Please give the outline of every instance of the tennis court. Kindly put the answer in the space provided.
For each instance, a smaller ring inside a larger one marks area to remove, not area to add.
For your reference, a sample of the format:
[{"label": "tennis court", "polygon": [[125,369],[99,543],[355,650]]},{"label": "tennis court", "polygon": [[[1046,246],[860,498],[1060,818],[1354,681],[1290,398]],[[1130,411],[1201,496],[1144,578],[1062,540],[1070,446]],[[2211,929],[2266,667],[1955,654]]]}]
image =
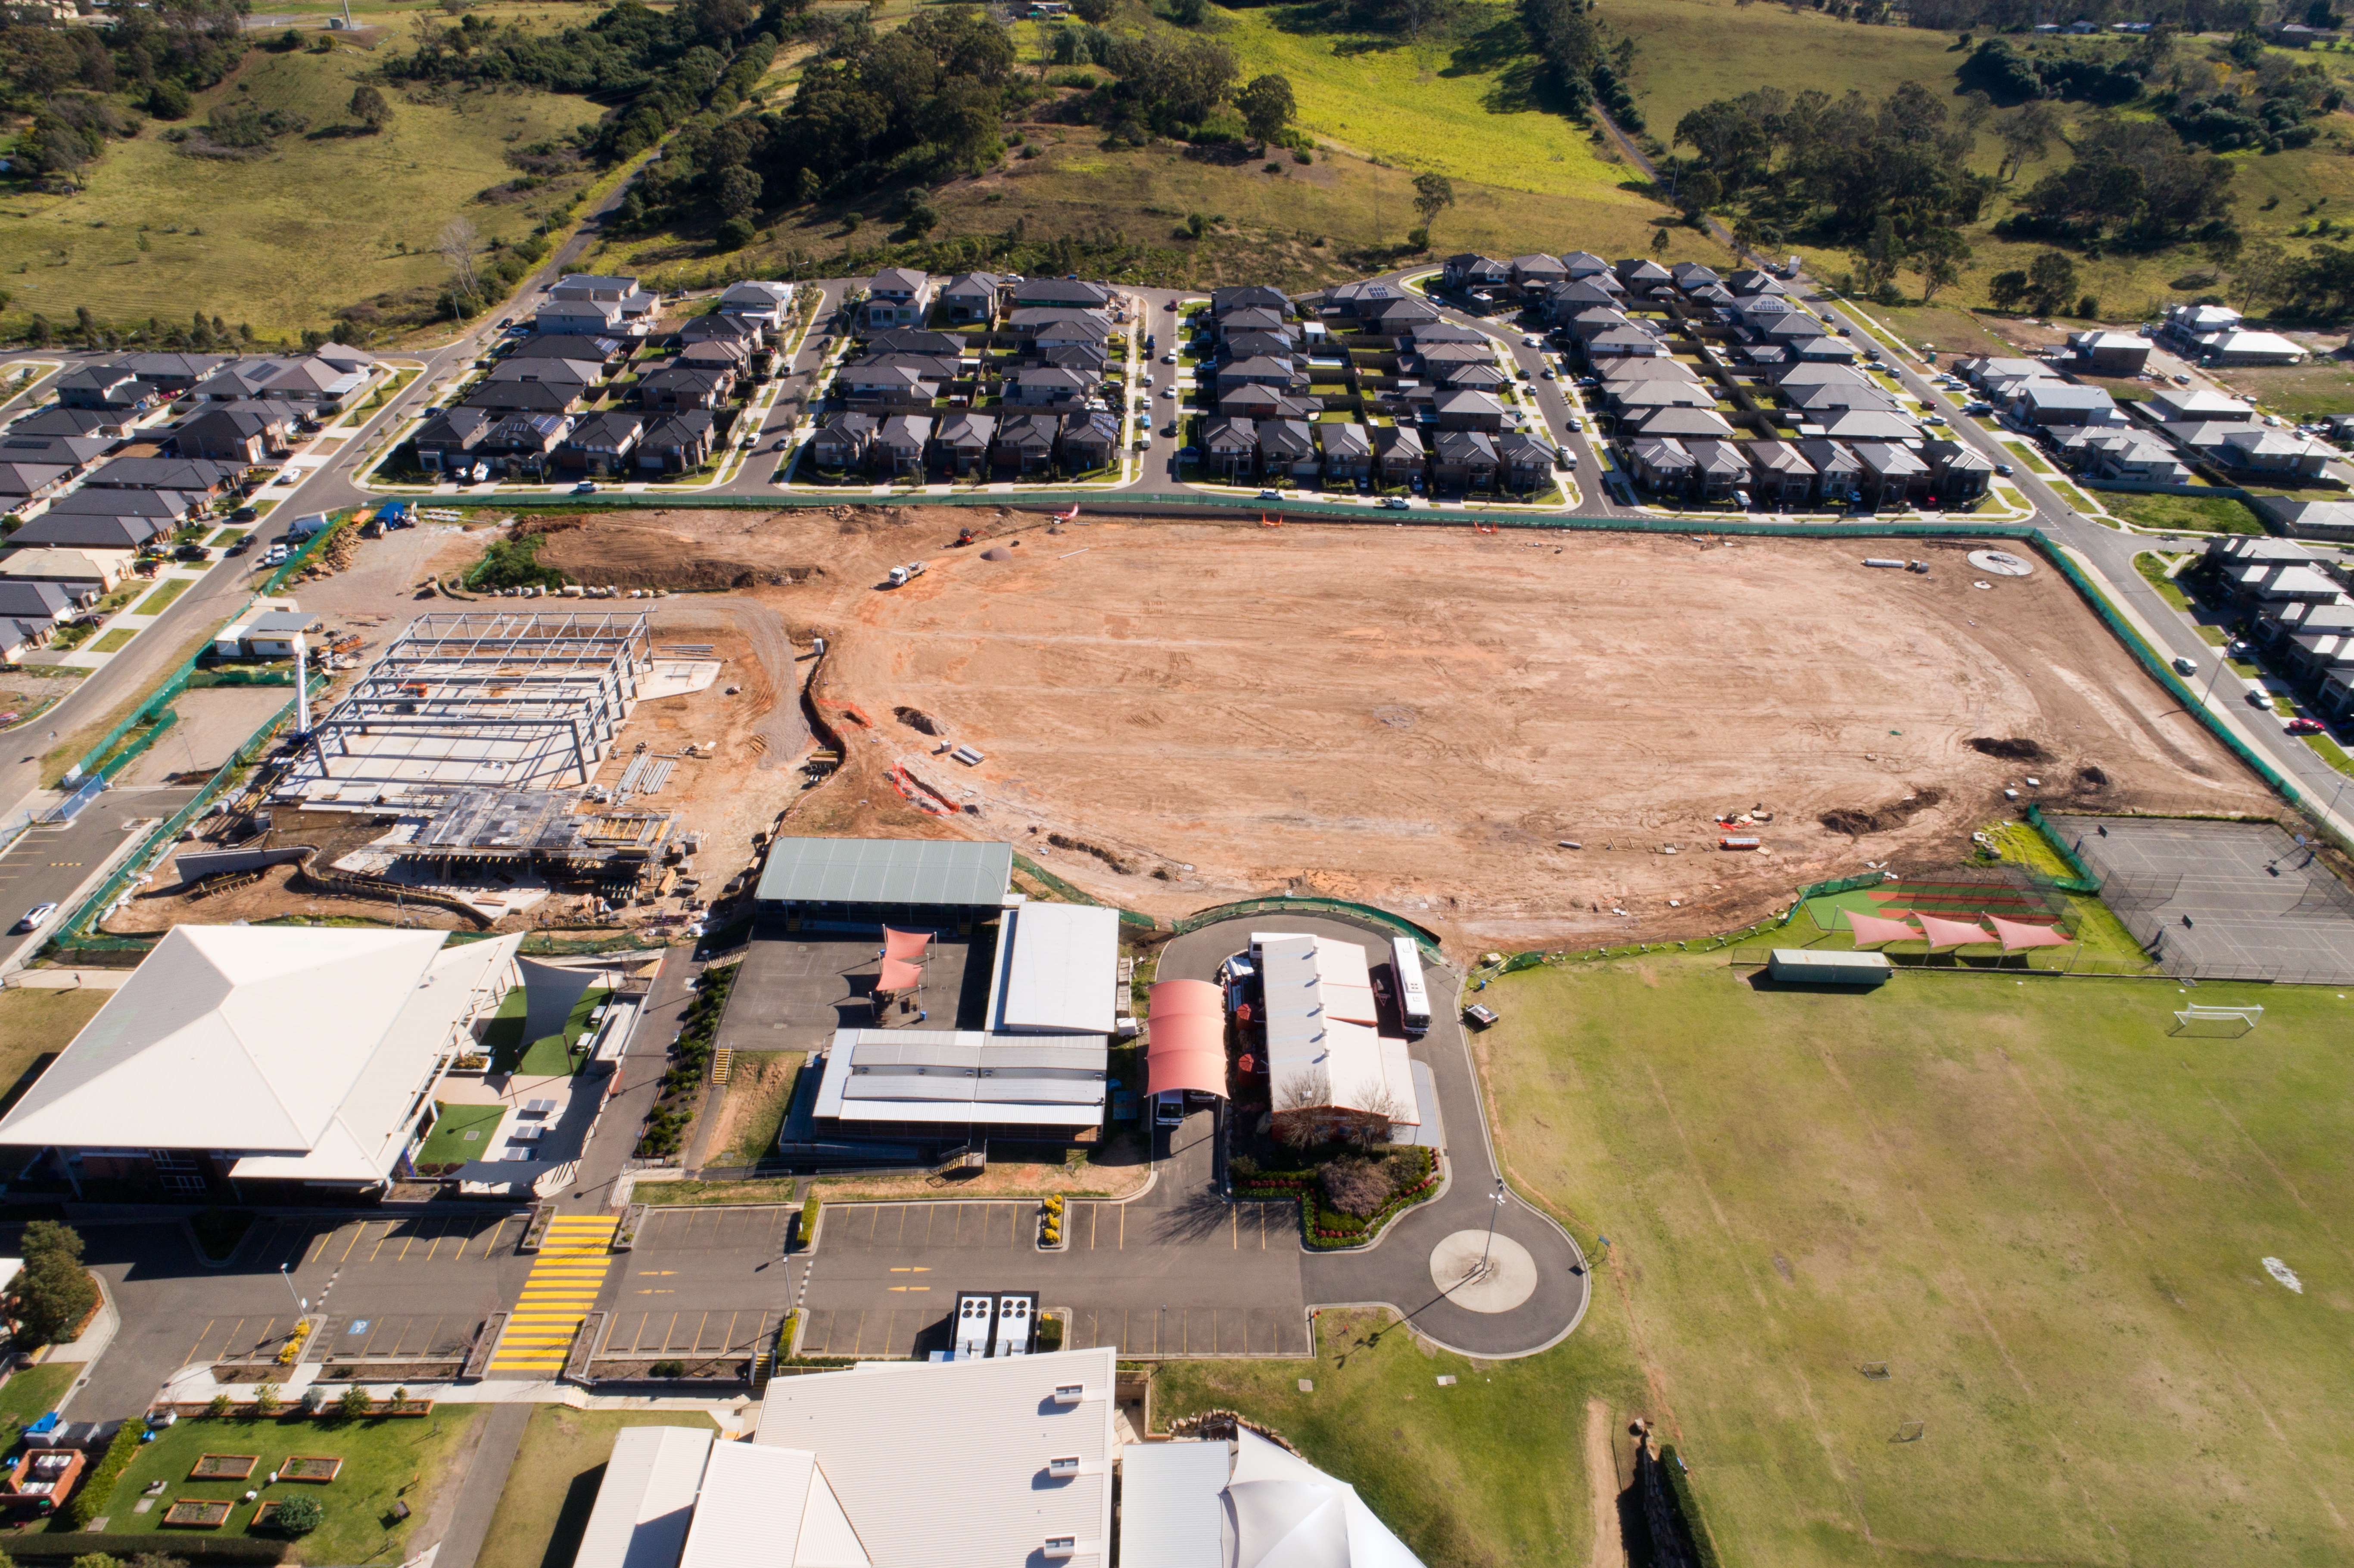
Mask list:
[{"label": "tennis court", "polygon": [[2354,984],[2354,894],[2313,851],[2274,823],[2055,815],[2045,818],[2053,832],[2102,879],[2101,897],[2169,973],[2204,980],[2239,979],[2319,984]]}]

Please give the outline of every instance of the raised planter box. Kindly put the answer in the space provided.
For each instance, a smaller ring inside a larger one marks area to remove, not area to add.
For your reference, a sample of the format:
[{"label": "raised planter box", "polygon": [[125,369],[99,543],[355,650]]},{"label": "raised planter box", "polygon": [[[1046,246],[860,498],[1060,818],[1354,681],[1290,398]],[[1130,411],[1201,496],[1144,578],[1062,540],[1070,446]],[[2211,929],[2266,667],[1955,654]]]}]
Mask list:
[{"label": "raised planter box", "polygon": [[277,1472],[280,1481],[323,1484],[335,1480],[345,1461],[339,1457],[308,1456],[292,1456],[281,1464]]},{"label": "raised planter box", "polygon": [[242,1480],[249,1478],[259,1463],[259,1455],[202,1454],[189,1474],[188,1480]]},{"label": "raised planter box", "polygon": [[217,1529],[227,1524],[236,1506],[232,1502],[191,1499],[183,1499],[174,1502],[163,1514],[162,1522],[167,1528]]}]

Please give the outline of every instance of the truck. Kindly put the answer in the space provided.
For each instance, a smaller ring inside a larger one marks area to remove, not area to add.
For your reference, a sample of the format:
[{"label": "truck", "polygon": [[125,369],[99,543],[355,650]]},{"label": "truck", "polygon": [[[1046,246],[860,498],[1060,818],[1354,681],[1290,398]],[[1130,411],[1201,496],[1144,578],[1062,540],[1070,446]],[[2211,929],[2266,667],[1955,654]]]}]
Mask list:
[{"label": "truck", "polygon": [[919,560],[904,565],[893,567],[887,575],[887,585],[894,588],[904,586],[927,571],[926,563]]}]

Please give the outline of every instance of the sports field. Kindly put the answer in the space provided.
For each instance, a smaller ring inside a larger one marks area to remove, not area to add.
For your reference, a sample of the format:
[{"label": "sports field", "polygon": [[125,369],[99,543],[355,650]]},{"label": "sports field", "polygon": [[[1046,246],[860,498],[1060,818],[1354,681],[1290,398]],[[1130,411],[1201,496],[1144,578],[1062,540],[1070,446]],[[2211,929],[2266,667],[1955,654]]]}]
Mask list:
[{"label": "sports field", "polygon": [[[1663,1437],[1680,1446],[1723,1561],[1763,1568],[1849,1563],[2341,1563],[2354,1553],[2354,1430],[2342,1416],[2354,1386],[2344,1349],[2354,1302],[2354,1191],[2346,1168],[2354,1116],[2341,1087],[2354,1002],[2330,990],[1912,974],[1865,995],[1765,991],[1714,954],[1531,970],[1490,986],[1503,1022],[1478,1040],[1510,1171],[1586,1239],[1610,1237],[1601,1292],[1585,1329],[1636,1362]],[[2190,1001],[2262,1003],[2264,1022],[2245,1038],[2170,1036],[2172,1010]],[[1564,1386],[1558,1408],[1573,1413],[1585,1390]]]}]

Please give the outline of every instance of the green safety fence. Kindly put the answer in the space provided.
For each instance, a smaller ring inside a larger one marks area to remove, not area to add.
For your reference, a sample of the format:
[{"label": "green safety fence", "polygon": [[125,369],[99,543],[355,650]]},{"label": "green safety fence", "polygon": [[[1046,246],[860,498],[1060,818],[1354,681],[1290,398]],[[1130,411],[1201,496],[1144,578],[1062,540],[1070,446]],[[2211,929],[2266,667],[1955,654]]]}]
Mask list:
[{"label": "green safety fence", "polygon": [[104,758],[94,770],[94,776],[111,779],[126,766],[153,747],[158,739],[178,722],[176,711],[167,707],[155,715],[155,721],[145,732],[132,738],[118,751]]},{"label": "green safety fence", "polygon": [[242,669],[199,669],[189,678],[187,689],[192,690],[228,686],[292,686],[293,673],[291,667],[257,670]]},{"label": "green safety fence", "polygon": [[2073,886],[2065,879],[2052,879],[2053,885],[2064,891],[2099,892],[2101,881],[2076,852],[2046,821],[2040,804],[2031,803],[2024,813],[2027,822],[2039,832],[2075,874],[2075,878],[2085,884],[2081,889]]},{"label": "green safety fence", "polygon": [[[1058,897],[1072,903],[1103,906],[1102,902],[1066,881],[1048,872],[1029,858],[1016,852],[1011,857],[1015,867],[1055,893]],[[1159,929],[1159,923],[1153,916],[1112,906],[1122,923],[1149,930]]]},{"label": "green safety fence", "polygon": [[1809,899],[1819,896],[1828,896],[1881,885],[1883,879],[1881,873],[1872,872],[1809,885],[1799,890],[1791,906],[1776,923],[1780,926],[1787,926],[1797,917]]},{"label": "green safety fence", "polygon": [[1321,895],[1267,895],[1207,909],[1174,921],[1172,930],[1181,936],[1224,921],[1258,913],[1327,914],[1369,921],[1413,938],[1431,962],[1440,962],[1440,939],[1435,933],[1405,917],[1372,906]]}]

